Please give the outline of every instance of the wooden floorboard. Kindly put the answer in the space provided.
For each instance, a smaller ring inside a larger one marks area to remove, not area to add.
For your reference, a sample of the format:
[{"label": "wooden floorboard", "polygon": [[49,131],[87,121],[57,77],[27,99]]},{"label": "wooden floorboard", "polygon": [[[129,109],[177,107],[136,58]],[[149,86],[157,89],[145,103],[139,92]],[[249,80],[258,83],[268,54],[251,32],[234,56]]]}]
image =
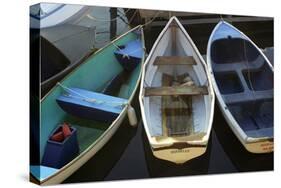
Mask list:
[{"label": "wooden floorboard", "polygon": [[[193,122],[192,117],[192,97],[188,96],[183,97],[179,96],[162,96],[162,106],[161,104],[162,112],[162,120],[163,136],[179,136],[191,134],[193,128],[192,123]],[[173,77],[165,74],[163,74],[162,81],[162,85],[167,87],[171,85],[173,81]]]}]

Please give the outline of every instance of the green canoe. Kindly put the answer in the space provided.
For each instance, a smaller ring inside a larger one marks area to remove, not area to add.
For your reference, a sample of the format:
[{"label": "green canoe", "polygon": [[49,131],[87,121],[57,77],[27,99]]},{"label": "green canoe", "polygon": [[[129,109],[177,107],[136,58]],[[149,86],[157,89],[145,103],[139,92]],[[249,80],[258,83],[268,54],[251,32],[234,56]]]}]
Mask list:
[{"label": "green canoe", "polygon": [[[40,115],[40,164],[30,164],[31,177],[36,179],[41,184],[57,184],[63,181],[79,168],[93,156],[103,147],[116,131],[123,120],[127,116],[127,111],[136,92],[141,76],[141,71],[145,56],[144,49],[144,44],[143,31],[141,26],[137,26],[114,40],[109,44],[92,55],[88,58],[80,65],[71,72],[59,83],[41,100]],[[122,73],[126,75],[119,87],[114,89],[110,96],[125,99],[127,102],[115,120],[108,122],[104,122],[80,118],[69,114],[60,107],[57,102],[56,99],[65,93],[66,88],[78,88],[92,92],[103,93],[107,88],[112,80]],[[73,159],[61,168],[56,168],[45,166],[41,164],[49,137],[58,126],[58,125],[64,122],[66,122],[76,129],[77,137],[79,148],[79,154]],[[141,42],[142,57],[140,63],[131,71],[125,71],[123,67],[117,59],[115,52],[131,41],[140,40]]]}]

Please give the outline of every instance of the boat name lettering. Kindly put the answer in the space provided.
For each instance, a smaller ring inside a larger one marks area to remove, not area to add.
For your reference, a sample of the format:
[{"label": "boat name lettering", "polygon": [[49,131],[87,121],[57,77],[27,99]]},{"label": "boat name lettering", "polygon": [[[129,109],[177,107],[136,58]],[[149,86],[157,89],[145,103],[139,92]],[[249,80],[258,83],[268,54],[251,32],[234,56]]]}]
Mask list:
[{"label": "boat name lettering", "polygon": [[173,150],[172,149],[171,154],[182,153],[188,153],[189,151],[189,149],[180,149],[176,150]]}]

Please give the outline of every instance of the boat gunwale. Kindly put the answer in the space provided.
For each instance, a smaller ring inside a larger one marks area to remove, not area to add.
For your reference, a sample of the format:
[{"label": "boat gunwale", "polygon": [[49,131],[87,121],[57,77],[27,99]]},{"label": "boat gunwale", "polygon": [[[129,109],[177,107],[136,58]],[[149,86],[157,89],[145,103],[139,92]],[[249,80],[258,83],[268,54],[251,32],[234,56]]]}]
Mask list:
[{"label": "boat gunwale", "polygon": [[237,28],[229,23],[223,20],[221,20],[214,28],[209,38],[207,48],[207,65],[211,71],[210,72],[214,90],[222,113],[227,122],[227,123],[241,143],[243,144],[246,149],[246,145],[248,144],[267,141],[268,140],[274,139],[274,135],[271,136],[273,137],[252,137],[248,136],[235,119],[227,106],[218,88],[214,74],[212,66],[212,61],[210,56],[211,52],[211,46],[213,42],[213,38],[216,33],[219,29],[222,24],[224,24],[233,29],[240,34],[239,38],[246,40],[253,46],[264,59],[267,66],[271,69],[273,75],[274,69],[268,59],[262,51],[249,37]]},{"label": "boat gunwale", "polygon": [[[47,178],[41,181],[39,180],[41,185],[42,184],[48,184],[47,182],[51,180],[53,178],[57,176],[62,172],[66,170],[81,159],[84,156],[93,149],[94,149],[96,145],[102,141],[104,136],[113,129],[115,124],[119,121],[121,117],[125,115],[124,113],[127,111],[128,105],[126,105],[123,109],[118,116],[110,125],[98,138],[98,139],[89,146],[81,153],[71,161],[64,166],[60,169],[58,169],[58,171]],[[77,69],[85,63],[86,63],[88,59],[97,54],[102,52],[105,48],[109,47],[113,43],[122,38],[128,34],[138,29],[141,29],[141,34],[142,46],[145,51],[145,45],[143,29],[142,25],[139,25],[119,36],[106,45],[102,48],[98,50],[87,58],[86,60],[70,72],[62,81],[66,79]],[[141,67],[139,73],[138,79],[137,79],[135,87],[131,94],[131,95],[128,100],[128,104],[130,104],[138,88],[140,81],[142,73],[143,66],[145,58],[145,53],[143,53],[143,56],[141,62]],[[40,102],[40,107],[41,105],[41,101],[42,101],[57,87],[59,86],[55,85],[44,97]],[[88,161],[84,161],[84,162],[78,169],[84,164]],[[41,115],[41,106],[40,108],[40,117]],[[69,177],[69,176],[64,178],[63,182],[64,180]],[[74,173],[73,171],[71,174]],[[41,121],[40,124],[41,126]]]}]

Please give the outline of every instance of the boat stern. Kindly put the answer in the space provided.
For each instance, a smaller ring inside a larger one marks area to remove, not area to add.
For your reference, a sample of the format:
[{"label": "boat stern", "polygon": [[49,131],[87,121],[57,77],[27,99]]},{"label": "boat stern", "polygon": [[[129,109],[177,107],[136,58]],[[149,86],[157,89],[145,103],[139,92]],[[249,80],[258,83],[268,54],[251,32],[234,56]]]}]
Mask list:
[{"label": "boat stern", "polygon": [[206,148],[208,148],[204,145],[193,145],[195,146],[187,145],[189,146],[179,148],[173,145],[169,147],[157,148],[152,148],[153,155],[157,158],[168,161],[178,164],[182,164],[194,158],[198,157],[202,155],[206,152]]},{"label": "boat stern", "polygon": [[260,154],[263,153],[270,153],[274,151],[274,143],[273,139],[266,139],[266,140],[255,142],[246,143],[244,146],[246,149],[248,151],[252,153]]}]

